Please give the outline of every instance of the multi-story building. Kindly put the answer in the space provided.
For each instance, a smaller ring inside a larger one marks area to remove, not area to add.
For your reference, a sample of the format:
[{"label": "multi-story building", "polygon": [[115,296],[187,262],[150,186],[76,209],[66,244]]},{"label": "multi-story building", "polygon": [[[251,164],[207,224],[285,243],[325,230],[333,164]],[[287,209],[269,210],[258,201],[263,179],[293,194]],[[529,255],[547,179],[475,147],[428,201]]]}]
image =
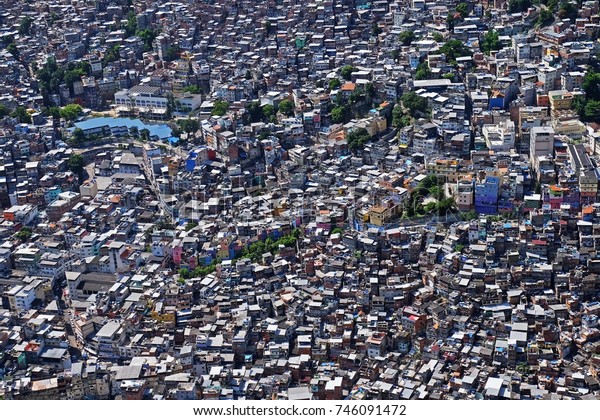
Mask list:
[{"label": "multi-story building", "polygon": [[38,215],[38,210],[37,206],[26,204],[24,205],[16,205],[4,210],[3,215],[5,220],[6,220],[26,225],[30,224]]},{"label": "multi-story building", "polygon": [[450,182],[456,182],[460,178],[459,167],[459,160],[453,159],[432,159],[427,161],[426,162],[425,167],[427,175],[434,175],[438,177],[442,178]]},{"label": "multi-story building", "polygon": [[31,309],[32,304],[36,297],[35,290],[37,284],[33,282],[25,285],[17,285],[10,289],[7,294],[10,307],[11,310],[17,312],[17,313]]},{"label": "multi-story building", "polygon": [[67,191],[59,194],[59,198],[51,203],[46,210],[49,220],[55,222],[62,218],[64,214],[70,210],[80,201],[81,195],[78,193]]},{"label": "multi-story building", "polygon": [[548,94],[551,111],[554,115],[557,111],[569,110],[573,101],[574,95],[570,91],[564,90],[552,90],[548,92]]},{"label": "multi-story building", "polygon": [[134,88],[119,91],[114,94],[114,101],[117,112],[129,115],[135,114],[157,116],[165,118],[168,116],[168,112],[190,112],[200,107],[202,103],[202,95],[198,94],[184,93],[175,93],[171,100],[161,87],[142,85],[132,87]]},{"label": "multi-story building", "polygon": [[96,350],[99,356],[109,359],[113,359],[118,357],[118,347],[123,344],[126,337],[125,332],[120,321],[108,321],[95,335]]},{"label": "multi-story building", "polygon": [[515,141],[515,125],[513,121],[506,120],[502,123],[493,125],[484,125],[482,131],[488,149],[497,152],[501,152],[508,151],[514,147]]},{"label": "multi-story building", "polygon": [[498,203],[499,187],[499,178],[495,176],[486,176],[484,180],[475,183],[475,212],[482,214],[496,214],[498,209],[497,207]]},{"label": "multi-story building", "polygon": [[544,67],[538,70],[538,80],[543,84],[541,88],[543,92],[547,93],[550,91],[555,89],[555,84],[558,77],[558,73],[556,68],[548,67]]},{"label": "multi-story building", "polygon": [[553,155],[555,132],[553,128],[548,126],[544,126],[540,127],[532,127],[530,131],[530,155],[533,163],[537,157],[549,155]]},{"label": "multi-story building", "polygon": [[585,74],[584,72],[576,71],[572,71],[570,72],[566,72],[561,75],[561,81],[562,89],[572,92],[572,91],[581,89]]},{"label": "multi-story building", "polygon": [[475,191],[472,179],[462,179],[457,181],[456,188],[454,189],[454,193],[455,201],[460,211],[468,211],[473,209],[474,201],[474,195]]}]

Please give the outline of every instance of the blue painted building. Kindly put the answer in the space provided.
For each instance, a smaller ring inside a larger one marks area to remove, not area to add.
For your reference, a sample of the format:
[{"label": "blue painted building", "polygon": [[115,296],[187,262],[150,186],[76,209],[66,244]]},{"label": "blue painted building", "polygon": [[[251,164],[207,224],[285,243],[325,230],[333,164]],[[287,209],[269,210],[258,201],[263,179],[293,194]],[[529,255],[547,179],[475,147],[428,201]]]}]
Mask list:
[{"label": "blue painted building", "polygon": [[137,129],[139,134],[144,128],[148,130],[150,138],[156,140],[167,140],[172,138],[172,130],[167,124],[157,124],[145,123],[138,119],[103,117],[98,117],[81,121],[74,123],[74,126],[68,130],[72,132],[76,128],[82,129],[86,135],[91,134],[110,134],[118,137],[132,135],[133,129]]},{"label": "blue painted building", "polygon": [[498,177],[494,176],[487,176],[485,181],[476,183],[475,190],[475,211],[480,214],[496,214],[498,210],[499,185],[500,181]]}]

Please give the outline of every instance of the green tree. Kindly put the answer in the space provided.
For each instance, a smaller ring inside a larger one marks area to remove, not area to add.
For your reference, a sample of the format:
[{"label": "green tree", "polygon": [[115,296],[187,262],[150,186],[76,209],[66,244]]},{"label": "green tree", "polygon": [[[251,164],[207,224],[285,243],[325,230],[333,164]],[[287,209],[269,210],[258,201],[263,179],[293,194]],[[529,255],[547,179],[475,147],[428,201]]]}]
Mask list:
[{"label": "green tree", "polygon": [[468,56],[472,56],[472,52],[462,41],[455,39],[451,39],[446,42],[441,48],[440,46],[439,52],[445,54],[448,62],[454,65],[458,57]]},{"label": "green tree", "polygon": [[573,3],[566,1],[561,1],[558,13],[558,19],[570,19],[573,23],[578,16],[578,11],[577,7]]},{"label": "green tree", "polygon": [[21,19],[18,30],[19,34],[24,35],[30,35],[32,23],[33,23],[33,19],[31,17],[27,16]]},{"label": "green tree", "polygon": [[265,117],[264,113],[259,101],[253,101],[246,107],[246,111],[247,111],[245,115],[247,116],[246,124],[248,124],[263,121]]},{"label": "green tree", "polygon": [[199,94],[201,93],[201,89],[196,85],[187,85],[183,90],[183,92],[188,92],[192,94]]},{"label": "green tree", "polygon": [[468,221],[472,220],[477,219],[478,215],[476,211],[475,213],[475,210],[471,210],[467,212],[461,214],[463,220]]},{"label": "green tree", "polygon": [[277,112],[277,110],[273,105],[269,104],[263,106],[263,112],[264,114],[266,119],[269,120],[275,116]]},{"label": "green tree", "polygon": [[345,80],[350,81],[351,79],[351,74],[356,71],[359,70],[355,67],[350,65],[346,65],[346,66],[341,67],[340,72],[341,75]]},{"label": "green tree", "polygon": [[71,141],[76,144],[80,144],[86,141],[86,137],[84,131],[80,128],[75,128],[72,133],[71,136]]},{"label": "green tree", "polygon": [[80,105],[76,104],[70,104],[65,106],[60,109],[60,116],[66,120],[71,122],[72,121],[73,121],[80,115],[82,111],[82,107]]},{"label": "green tree", "polygon": [[584,95],[575,95],[571,104],[571,108],[576,111],[576,112],[583,120],[584,111],[587,100]]},{"label": "green tree", "polygon": [[408,114],[404,113],[404,112],[401,106],[397,104],[393,109],[392,114],[392,125],[397,128],[400,129],[407,126],[411,124],[411,118]]},{"label": "green tree", "polygon": [[350,104],[355,104],[362,101],[365,97],[366,93],[362,88],[356,88],[351,94],[349,98],[349,99]]},{"label": "green tree", "polygon": [[443,42],[444,40],[444,36],[440,33],[438,32],[434,32],[432,36],[433,36],[433,39],[437,42]]},{"label": "green tree", "polygon": [[528,375],[530,370],[529,366],[527,363],[521,362],[518,364],[517,365],[515,370],[519,373],[523,375]]},{"label": "green tree", "polygon": [[61,117],[60,112],[60,108],[58,107],[49,107],[44,109],[44,114],[49,117],[56,119],[62,118]]},{"label": "green tree", "polygon": [[343,123],[346,121],[348,112],[348,108],[345,106],[341,105],[333,108],[331,112],[331,119],[333,123]]},{"label": "green tree", "polygon": [[62,19],[60,17],[57,13],[53,11],[49,13],[51,14],[50,15],[47,21],[47,22],[50,28],[51,27],[55,24],[54,23]]},{"label": "green tree", "polygon": [[468,6],[466,3],[462,2],[457,5],[456,10],[461,16],[463,19],[467,17],[468,15]]},{"label": "green tree", "polygon": [[252,74],[250,70],[246,70],[245,77],[246,80],[248,80],[252,79]]},{"label": "green tree", "polygon": [[484,34],[483,38],[480,44],[481,49],[483,53],[489,54],[493,50],[499,50],[501,46],[501,43],[499,39],[499,35],[495,30],[490,30]]},{"label": "green tree", "polygon": [[184,228],[186,230],[184,231],[189,231],[198,226],[198,223],[194,221],[189,221],[191,222],[187,222]]},{"label": "green tree", "polygon": [[28,113],[27,109],[21,106],[20,106],[15,109],[11,115],[11,117],[16,118],[18,118],[21,123],[25,123],[28,124],[32,123],[31,115]]},{"label": "green tree", "polygon": [[263,27],[267,33],[267,35],[270,34],[272,26],[271,22],[269,20],[265,20],[263,23]]},{"label": "green tree", "polygon": [[77,81],[81,81],[82,76],[84,76],[87,74],[81,69],[75,69],[71,70],[66,70],[64,73],[63,79],[65,83],[68,87],[72,95],[74,92],[74,83]]},{"label": "green tree", "polygon": [[31,237],[33,232],[32,232],[31,228],[27,227],[22,227],[15,235],[16,238],[22,242],[28,242]]},{"label": "green tree", "polygon": [[10,115],[10,112],[11,113],[9,108],[2,104],[0,104],[0,118],[2,118],[6,116]]},{"label": "green tree", "polygon": [[15,35],[9,34],[8,35],[4,35],[1,39],[3,46],[7,46],[15,41],[14,36]]},{"label": "green tree", "polygon": [[593,69],[588,69],[584,78],[582,85],[582,87],[586,94],[586,98],[589,99],[600,100],[600,73],[595,72]]},{"label": "green tree", "polygon": [[415,73],[415,79],[418,80],[423,80],[427,79],[431,77],[431,72],[427,62],[420,62],[418,66]]},{"label": "green tree", "polygon": [[370,82],[369,82],[365,84],[364,90],[367,97],[370,100],[377,94],[374,84]]},{"label": "green tree", "polygon": [[218,100],[216,101],[215,101],[213,106],[212,115],[221,116],[225,115],[229,106],[228,101]]},{"label": "green tree", "polygon": [[179,57],[179,48],[176,46],[171,46],[167,48],[166,55],[164,56],[164,60],[167,61],[172,61]]},{"label": "green tree", "polygon": [[420,182],[418,186],[419,188],[427,190],[429,193],[429,189],[437,185],[438,181],[436,175],[428,175],[421,181]]},{"label": "green tree", "polygon": [[554,20],[554,16],[552,12],[548,9],[544,9],[542,8],[536,20],[535,26],[542,27],[547,25],[553,22]]},{"label": "green tree", "polygon": [[103,65],[105,66],[110,63],[116,61],[120,59],[120,44],[117,44],[108,49],[104,54],[102,61]]},{"label": "green tree", "polygon": [[403,128],[408,126],[412,124],[412,118],[407,114],[406,114],[401,117],[400,122],[399,128]]},{"label": "green tree", "polygon": [[86,174],[84,169],[85,165],[84,159],[82,155],[78,154],[73,154],[68,158],[67,166],[71,171],[77,175],[80,184],[82,183]]},{"label": "green tree", "polygon": [[86,60],[87,61],[80,61],[76,63],[70,62],[67,66],[67,70],[77,70],[82,76],[91,75],[92,71],[92,68],[90,63]]},{"label": "green tree", "polygon": [[130,37],[136,34],[138,28],[137,24],[137,20],[135,12],[131,11],[130,11],[127,16],[127,20],[125,26],[125,35],[126,37]]},{"label": "green tree", "polygon": [[150,131],[146,128],[143,129],[139,131],[141,141],[149,141],[150,139]]},{"label": "green tree", "polygon": [[399,34],[399,40],[400,44],[404,46],[408,46],[412,44],[412,43],[416,38],[414,31],[408,30],[410,31],[404,31]]},{"label": "green tree", "polygon": [[452,12],[449,12],[446,19],[446,23],[448,30],[448,31],[452,32],[454,28],[455,24],[455,20],[454,15]]},{"label": "green tree", "polygon": [[168,118],[172,117],[173,110],[174,112],[178,107],[177,102],[174,97],[174,95],[170,92],[169,91],[166,95],[167,103],[166,110],[166,114]]},{"label": "green tree", "polygon": [[429,190],[429,194],[434,198],[439,201],[445,198],[445,194],[444,190],[441,186],[437,185],[433,185]]},{"label": "green tree", "polygon": [[144,29],[142,30],[137,30],[136,32],[136,36],[140,37],[144,44],[144,51],[147,52],[152,50],[152,46],[154,39],[157,37],[158,33],[151,29]]},{"label": "green tree", "polygon": [[180,119],[179,124],[182,130],[190,135],[194,134],[195,133],[199,130],[200,126],[200,125],[197,119],[184,119],[186,120],[181,120]]},{"label": "green tree", "polygon": [[437,205],[437,210],[439,214],[442,214],[451,209],[455,207],[455,201],[453,197],[449,197],[441,200]]},{"label": "green tree", "polygon": [[427,214],[432,213],[437,209],[437,204],[434,202],[428,202],[423,208],[423,209]]},{"label": "green tree", "polygon": [[344,229],[339,227],[335,227],[337,228],[332,229],[331,233],[332,235],[337,234],[342,234],[344,231]]},{"label": "green tree", "polygon": [[67,164],[68,168],[73,172],[77,174],[79,174],[83,172],[84,166],[85,164],[83,156],[79,154],[74,154],[69,157]]},{"label": "green tree", "polygon": [[294,115],[294,103],[292,100],[288,99],[283,99],[279,104],[278,109],[281,113],[287,116],[291,116]]},{"label": "green tree", "polygon": [[18,60],[20,57],[20,52],[18,48],[14,42],[10,44],[9,44],[7,48],[8,53],[10,53],[14,58]]},{"label": "green tree", "polygon": [[377,36],[383,32],[383,30],[377,23],[373,23],[372,26],[372,32],[373,36]]},{"label": "green tree", "polygon": [[365,128],[360,128],[355,130],[354,130],[349,133],[347,139],[348,146],[350,150],[354,151],[362,149],[366,143],[370,140],[370,136],[368,132]]},{"label": "green tree", "polygon": [[531,0],[509,0],[509,13],[518,13],[527,11],[528,8],[532,6],[532,4]]},{"label": "green tree", "polygon": [[414,92],[407,92],[402,95],[401,100],[403,106],[407,109],[411,116],[415,117],[421,114],[426,114],[428,107],[428,103],[427,99],[422,97],[418,95]]},{"label": "green tree", "polygon": [[341,85],[341,83],[339,79],[338,78],[334,78],[329,81],[328,86],[330,91],[338,89]]},{"label": "green tree", "polygon": [[583,114],[584,116],[584,121],[595,122],[597,123],[600,122],[600,100],[587,100],[587,102],[585,105]]}]

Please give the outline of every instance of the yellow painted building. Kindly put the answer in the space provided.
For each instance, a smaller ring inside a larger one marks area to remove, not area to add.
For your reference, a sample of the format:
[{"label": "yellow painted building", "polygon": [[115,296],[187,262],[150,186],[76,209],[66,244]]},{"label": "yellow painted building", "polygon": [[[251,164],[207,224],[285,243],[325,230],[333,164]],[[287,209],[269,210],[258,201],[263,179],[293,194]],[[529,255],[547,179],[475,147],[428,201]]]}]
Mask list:
[{"label": "yellow painted building", "polygon": [[369,217],[370,223],[378,226],[382,226],[390,222],[393,218],[397,216],[400,210],[399,206],[395,205],[391,207],[381,206],[374,206],[369,209]]},{"label": "yellow painted building", "polygon": [[564,90],[553,90],[548,93],[550,105],[552,111],[566,110],[570,109],[573,99],[573,95],[571,92]]}]

